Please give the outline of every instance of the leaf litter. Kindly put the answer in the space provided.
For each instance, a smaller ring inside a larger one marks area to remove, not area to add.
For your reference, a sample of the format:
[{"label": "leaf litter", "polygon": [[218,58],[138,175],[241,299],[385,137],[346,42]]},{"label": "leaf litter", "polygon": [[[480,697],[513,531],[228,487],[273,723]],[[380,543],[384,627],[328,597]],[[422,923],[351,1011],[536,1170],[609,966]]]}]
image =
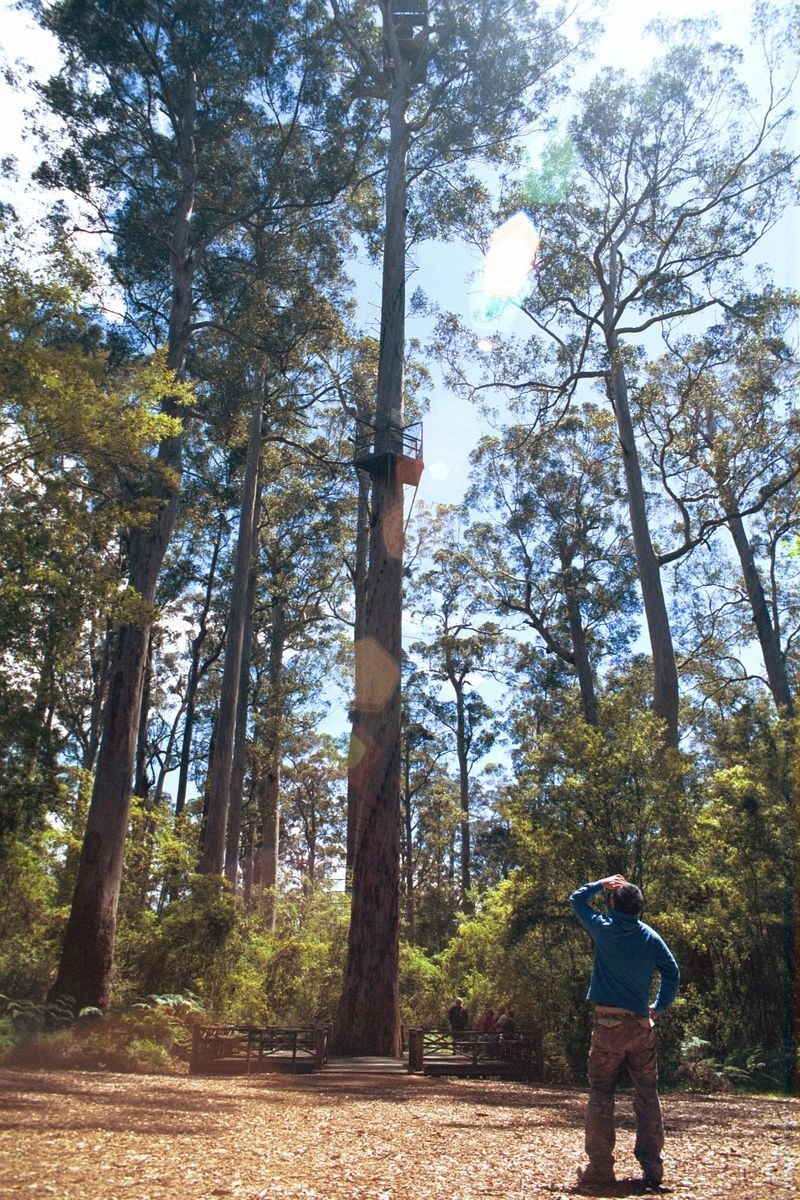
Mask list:
[{"label": "leaf litter", "polygon": [[[576,1169],[581,1164],[586,1091],[499,1081],[442,1079],[403,1075],[271,1076],[208,1078],[3,1069],[0,1073],[0,1200],[31,1200],[56,1194],[60,1200],[480,1200],[568,1200],[577,1195]],[[630,1095],[622,1094],[617,1101],[617,1186],[595,1193],[601,1198],[660,1194],[674,1200],[793,1200],[798,1196],[798,1100],[782,1097],[671,1095],[663,1097],[667,1135],[664,1186],[646,1192],[633,1156],[634,1124]]]}]

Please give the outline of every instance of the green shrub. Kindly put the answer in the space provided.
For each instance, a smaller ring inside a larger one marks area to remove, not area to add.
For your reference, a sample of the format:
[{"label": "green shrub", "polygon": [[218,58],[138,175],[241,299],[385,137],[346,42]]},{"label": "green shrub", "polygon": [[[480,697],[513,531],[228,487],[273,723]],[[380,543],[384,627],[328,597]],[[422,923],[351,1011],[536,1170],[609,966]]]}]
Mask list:
[{"label": "green shrub", "polygon": [[400,951],[400,975],[401,1021],[405,1027],[434,1027],[446,1025],[446,1012],[452,1002],[448,990],[448,983],[438,962],[429,957],[422,948],[401,942]]},{"label": "green shrub", "polygon": [[[204,1017],[203,1011],[193,996],[168,995],[150,997],[126,1010],[102,1016],[94,1009],[84,1009],[80,1015],[45,1028],[46,1008],[8,1000],[7,1012],[0,1022],[0,1061],[16,1066],[137,1072],[184,1073],[190,1056],[193,1024]],[[24,1015],[24,1020],[9,1015],[12,1010]]]}]

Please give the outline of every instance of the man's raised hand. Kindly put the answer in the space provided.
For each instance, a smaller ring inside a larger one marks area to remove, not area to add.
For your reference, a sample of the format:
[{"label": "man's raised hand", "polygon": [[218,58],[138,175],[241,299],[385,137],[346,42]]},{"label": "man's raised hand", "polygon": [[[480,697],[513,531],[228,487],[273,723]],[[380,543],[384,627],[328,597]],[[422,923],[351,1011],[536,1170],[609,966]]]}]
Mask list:
[{"label": "man's raised hand", "polygon": [[626,883],[625,876],[618,874],[603,878],[600,882],[606,891],[612,892],[621,886]]}]

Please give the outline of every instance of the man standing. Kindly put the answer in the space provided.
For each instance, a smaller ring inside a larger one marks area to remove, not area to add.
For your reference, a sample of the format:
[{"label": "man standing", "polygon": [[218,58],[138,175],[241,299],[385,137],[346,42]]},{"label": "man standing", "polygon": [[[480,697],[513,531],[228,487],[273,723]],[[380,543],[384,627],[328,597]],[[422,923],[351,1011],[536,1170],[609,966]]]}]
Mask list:
[{"label": "man standing", "polygon": [[463,1006],[463,1001],[461,997],[458,997],[448,1011],[448,1018],[451,1030],[453,1034],[453,1052],[456,1053],[463,1048],[463,1042],[456,1036],[466,1030],[469,1018],[468,1012]]},{"label": "man standing", "polygon": [[[579,1174],[579,1183],[588,1187],[614,1183],[614,1093],[620,1066],[626,1064],[635,1092],[636,1138],[634,1152],[649,1185],[659,1185],[663,1178],[662,1152],[664,1133],[658,1086],[655,1022],[676,997],[679,980],[679,967],[663,939],[639,918],[644,905],[641,890],[618,874],[580,887],[568,898],[573,911],[594,942],[594,962],[587,998],[595,1004],[592,1038],[588,1064],[589,1096],[586,1118],[585,1147],[589,1163]],[[609,895],[609,910],[606,916],[590,906],[589,899],[604,889]],[[660,974],[660,987],[651,1005],[650,994],[654,970]]]}]

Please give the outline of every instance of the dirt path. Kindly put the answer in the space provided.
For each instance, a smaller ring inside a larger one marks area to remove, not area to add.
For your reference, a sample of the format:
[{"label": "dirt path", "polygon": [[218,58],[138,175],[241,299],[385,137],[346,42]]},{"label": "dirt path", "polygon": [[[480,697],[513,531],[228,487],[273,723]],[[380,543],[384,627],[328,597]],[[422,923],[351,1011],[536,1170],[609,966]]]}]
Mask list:
[{"label": "dirt path", "polygon": [[[574,1195],[575,1168],[581,1161],[584,1092],[496,1082],[444,1080],[402,1076],[202,1078],[0,1070],[0,1197],[5,1200],[55,1196],[60,1200],[324,1200],[560,1200]],[[800,1102],[790,1099],[666,1096],[667,1176],[661,1194],[675,1200],[795,1200],[800,1193],[797,1129]],[[618,1186],[599,1195],[624,1197],[644,1194],[632,1153],[633,1131],[630,1098],[619,1101]]]}]

